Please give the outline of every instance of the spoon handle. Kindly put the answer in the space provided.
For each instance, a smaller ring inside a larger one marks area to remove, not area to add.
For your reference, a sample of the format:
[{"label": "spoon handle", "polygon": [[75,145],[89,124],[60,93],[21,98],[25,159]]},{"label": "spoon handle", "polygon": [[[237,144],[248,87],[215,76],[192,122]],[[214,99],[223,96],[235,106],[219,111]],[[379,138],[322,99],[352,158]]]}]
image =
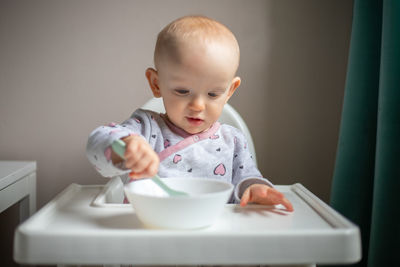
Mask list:
[{"label": "spoon handle", "polygon": [[122,159],[124,159],[124,155],[126,146],[125,142],[120,139],[118,139],[114,141],[111,146],[112,146],[113,151],[119,155]]}]

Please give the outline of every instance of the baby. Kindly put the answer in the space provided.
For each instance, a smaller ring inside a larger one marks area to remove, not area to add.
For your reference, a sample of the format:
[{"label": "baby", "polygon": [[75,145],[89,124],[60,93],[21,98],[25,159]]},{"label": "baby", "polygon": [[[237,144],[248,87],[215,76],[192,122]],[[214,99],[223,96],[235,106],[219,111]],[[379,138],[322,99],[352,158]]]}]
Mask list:
[{"label": "baby", "polygon": [[[263,177],[256,167],[248,148],[244,135],[237,129],[226,124],[221,125],[218,120],[224,106],[241,83],[240,77],[235,76],[239,63],[239,48],[236,38],[228,28],[215,20],[201,16],[186,16],[173,21],[159,33],[154,54],[155,68],[146,69],[146,76],[154,97],[158,98],[162,97],[166,113],[160,114],[147,110],[137,109],[130,118],[120,124],[113,123],[95,129],[90,135],[87,146],[87,155],[90,161],[103,176],[129,175],[133,179],[151,177],[158,173],[162,177],[200,177],[223,180],[231,183],[236,187],[231,200],[244,206],[249,202],[270,205],[282,204],[288,211],[293,211],[292,204]],[[115,139],[122,139],[126,144],[124,160],[114,153],[110,146]]]}]

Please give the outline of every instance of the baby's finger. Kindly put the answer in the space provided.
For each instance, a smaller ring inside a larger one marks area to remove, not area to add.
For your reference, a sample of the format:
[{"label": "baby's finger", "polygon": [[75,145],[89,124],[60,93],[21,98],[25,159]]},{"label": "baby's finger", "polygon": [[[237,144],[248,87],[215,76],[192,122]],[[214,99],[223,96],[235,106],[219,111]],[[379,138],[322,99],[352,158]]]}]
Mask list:
[{"label": "baby's finger", "polygon": [[[132,170],[133,171],[137,173],[143,173],[147,172],[148,167],[151,165],[154,160],[154,158],[153,154],[149,153],[143,153],[141,157],[142,158],[137,159],[130,167]],[[156,157],[158,157],[157,155]]]},{"label": "baby's finger", "polygon": [[142,151],[136,151],[138,152],[134,153],[125,154],[125,167],[131,169],[132,169],[140,162],[144,155]]},{"label": "baby's finger", "polygon": [[139,156],[140,149],[139,148],[139,144],[136,142],[132,142],[132,141],[128,143],[125,150],[124,157],[126,159],[134,157],[132,158]]},{"label": "baby's finger", "polygon": [[283,193],[280,192],[273,188],[268,188],[267,193],[267,198],[270,202],[274,204],[281,203],[284,197]]},{"label": "baby's finger", "polygon": [[241,198],[240,205],[241,207],[242,205],[242,207],[247,205],[250,199],[250,190],[248,189],[246,189]]},{"label": "baby's finger", "polygon": [[283,198],[281,204],[285,207],[287,211],[291,212],[294,211],[293,205],[291,203],[287,198]]},{"label": "baby's finger", "polygon": [[[130,173],[130,177],[134,179],[141,178],[152,177],[157,174],[158,170],[159,162],[158,158],[155,160],[150,160],[152,159],[147,160],[143,168],[135,168],[133,169],[135,170]],[[143,164],[143,162],[140,163]],[[146,165],[147,163],[147,167]]]},{"label": "baby's finger", "polygon": [[158,161],[152,161],[148,167],[146,171],[150,177],[151,177],[157,174],[158,173],[158,169],[159,163]]},{"label": "baby's finger", "polygon": [[139,173],[134,172],[130,172],[129,175],[130,179],[135,180],[139,179],[146,178],[146,176],[144,176]]}]

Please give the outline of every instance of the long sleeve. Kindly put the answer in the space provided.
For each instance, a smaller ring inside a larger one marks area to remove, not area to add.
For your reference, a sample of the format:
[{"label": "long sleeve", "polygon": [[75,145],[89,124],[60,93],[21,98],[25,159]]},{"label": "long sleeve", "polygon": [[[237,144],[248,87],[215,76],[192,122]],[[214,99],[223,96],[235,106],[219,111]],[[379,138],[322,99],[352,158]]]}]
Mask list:
[{"label": "long sleeve", "polygon": [[235,185],[234,198],[234,202],[239,202],[242,195],[246,188],[253,184],[265,184],[273,188],[273,185],[268,179],[264,178],[256,166],[251,154],[247,146],[247,142],[243,134],[241,132],[234,135],[234,142],[235,148],[234,153],[232,175],[232,181]]},{"label": "long sleeve", "polygon": [[89,136],[86,149],[88,159],[100,174],[106,177],[112,177],[129,173],[129,170],[127,170],[118,166],[114,166],[111,160],[111,145],[115,140],[134,134],[140,135],[148,141],[150,135],[151,121],[148,114],[139,109],[140,110],[135,111],[132,116],[121,124],[111,123],[105,126],[101,126],[95,129]]}]

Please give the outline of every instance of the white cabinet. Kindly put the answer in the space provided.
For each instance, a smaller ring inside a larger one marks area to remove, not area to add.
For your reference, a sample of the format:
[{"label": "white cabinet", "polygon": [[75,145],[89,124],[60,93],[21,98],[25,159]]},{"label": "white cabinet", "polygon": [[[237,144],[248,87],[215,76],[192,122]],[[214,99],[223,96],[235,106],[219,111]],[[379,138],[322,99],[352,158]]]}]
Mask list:
[{"label": "white cabinet", "polygon": [[0,161],[0,213],[4,211],[16,203],[19,203],[19,211],[20,223],[26,219],[36,211],[36,162],[30,161]]}]

